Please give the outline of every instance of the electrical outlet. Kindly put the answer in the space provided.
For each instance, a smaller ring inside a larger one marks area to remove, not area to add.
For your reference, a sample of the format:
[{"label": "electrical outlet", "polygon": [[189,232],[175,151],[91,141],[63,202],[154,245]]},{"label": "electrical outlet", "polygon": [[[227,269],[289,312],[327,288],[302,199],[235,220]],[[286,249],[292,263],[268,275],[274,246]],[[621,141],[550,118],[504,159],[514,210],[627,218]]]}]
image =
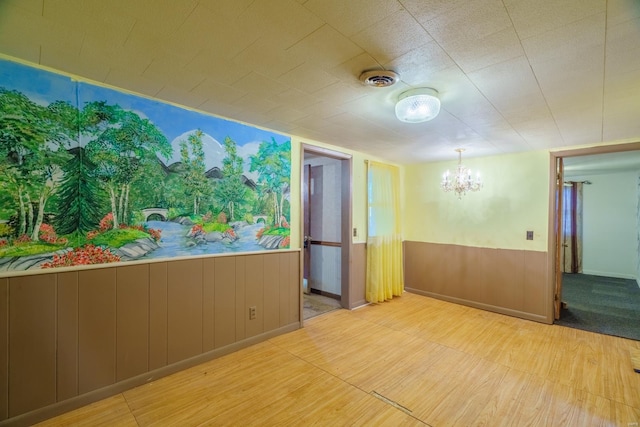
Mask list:
[{"label": "electrical outlet", "polygon": [[256,319],[257,315],[257,310],[256,306],[253,306],[249,307],[249,319],[252,320]]},{"label": "electrical outlet", "polygon": [[526,234],[526,239],[529,240],[533,240],[534,236],[534,232],[532,231],[527,231]]}]

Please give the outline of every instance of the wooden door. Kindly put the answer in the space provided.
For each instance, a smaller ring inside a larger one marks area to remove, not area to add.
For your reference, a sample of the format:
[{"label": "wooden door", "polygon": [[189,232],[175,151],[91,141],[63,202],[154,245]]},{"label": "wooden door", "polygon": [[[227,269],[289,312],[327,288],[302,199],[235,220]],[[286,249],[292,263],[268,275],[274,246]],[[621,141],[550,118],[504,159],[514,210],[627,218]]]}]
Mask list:
[{"label": "wooden door", "polygon": [[562,306],[562,254],[563,232],[563,189],[564,175],[563,158],[559,157],[556,161],[556,185],[555,198],[556,202],[555,219],[555,279],[554,302],[554,319],[559,320]]},{"label": "wooden door", "polygon": [[310,268],[310,238],[310,189],[311,167],[308,163],[303,166],[303,183],[302,187],[303,203],[303,278],[306,279],[308,284]]}]

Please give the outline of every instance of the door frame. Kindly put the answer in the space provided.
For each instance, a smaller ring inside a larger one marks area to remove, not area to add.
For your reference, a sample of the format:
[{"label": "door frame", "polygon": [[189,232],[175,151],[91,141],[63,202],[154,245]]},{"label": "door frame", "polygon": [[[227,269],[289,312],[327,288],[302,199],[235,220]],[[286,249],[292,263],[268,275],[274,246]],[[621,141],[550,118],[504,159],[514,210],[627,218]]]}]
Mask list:
[{"label": "door frame", "polygon": [[[352,222],[352,156],[348,154],[304,143],[301,144],[300,169],[300,218],[304,218],[304,207],[302,201],[303,194],[304,166],[305,154],[312,154],[333,159],[340,160],[341,164],[341,203],[342,205],[341,216],[341,297],[340,301],[343,308],[352,309],[350,296],[351,284],[351,268],[353,248],[353,243],[351,238]],[[304,250],[300,250],[301,276],[304,269]],[[303,283],[301,278],[300,283],[300,289],[301,307],[303,303]],[[304,238],[304,227],[300,226],[300,240],[301,246]],[[303,321],[301,308],[301,322]]]},{"label": "door frame", "polygon": [[[549,323],[553,323],[557,319],[555,315],[555,303],[559,307],[562,301],[561,286],[561,275],[558,271],[560,257],[561,255],[557,246],[560,220],[558,217],[558,203],[556,197],[556,193],[558,190],[558,182],[557,169],[558,159],[563,159],[569,157],[614,153],[630,151],[640,151],[640,142],[632,142],[628,143],[595,146],[576,149],[570,149],[550,152],[550,178],[548,236],[547,266],[548,270],[548,290],[547,301],[549,301],[549,311],[547,316]],[[559,294],[555,293],[558,288]],[[560,281],[559,285],[556,280]]]}]

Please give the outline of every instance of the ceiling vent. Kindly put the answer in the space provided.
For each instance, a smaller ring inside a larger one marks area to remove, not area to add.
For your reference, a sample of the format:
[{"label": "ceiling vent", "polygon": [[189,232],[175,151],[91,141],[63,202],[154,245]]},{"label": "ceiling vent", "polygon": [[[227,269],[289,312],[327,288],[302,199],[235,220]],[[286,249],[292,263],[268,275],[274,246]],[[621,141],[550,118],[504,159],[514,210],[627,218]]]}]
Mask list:
[{"label": "ceiling vent", "polygon": [[374,87],[387,87],[391,86],[396,83],[399,79],[399,75],[393,71],[387,70],[372,70],[370,71],[366,71],[361,74],[359,78],[361,82],[362,82],[366,85]]}]

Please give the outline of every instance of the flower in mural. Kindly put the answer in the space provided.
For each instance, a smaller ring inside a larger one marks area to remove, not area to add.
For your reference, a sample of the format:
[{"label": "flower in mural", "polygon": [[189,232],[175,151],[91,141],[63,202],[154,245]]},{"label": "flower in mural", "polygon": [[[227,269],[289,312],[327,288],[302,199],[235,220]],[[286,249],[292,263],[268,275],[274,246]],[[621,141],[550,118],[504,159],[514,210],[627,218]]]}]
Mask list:
[{"label": "flower in mural", "polygon": [[289,248],[290,244],[290,236],[287,236],[283,238],[279,245],[280,248]]},{"label": "flower in mural", "polygon": [[62,255],[53,255],[53,261],[44,263],[41,268],[49,268],[64,267],[97,264],[117,262],[120,262],[120,257],[114,254],[108,249],[107,249],[89,244],[82,247],[76,248],[72,251],[66,253]]},{"label": "flower in mural", "polygon": [[218,215],[217,220],[218,223],[222,224],[226,224],[228,221],[227,222],[227,217],[225,213],[224,212],[220,212]]},{"label": "flower in mural", "polygon": [[99,224],[99,228],[100,232],[104,232],[113,228],[114,222],[114,218],[113,213],[110,212],[102,218]]},{"label": "flower in mural", "polygon": [[199,224],[195,224],[191,229],[188,235],[191,237],[197,237],[206,233],[204,231],[203,225]]},{"label": "flower in mural", "polygon": [[58,239],[58,237],[52,225],[46,224],[42,224],[40,228],[39,237],[40,240],[49,243],[55,243]]},{"label": "flower in mural", "polygon": [[145,231],[150,234],[150,235],[155,242],[160,241],[161,237],[161,230],[157,229],[149,228],[145,230]]}]

